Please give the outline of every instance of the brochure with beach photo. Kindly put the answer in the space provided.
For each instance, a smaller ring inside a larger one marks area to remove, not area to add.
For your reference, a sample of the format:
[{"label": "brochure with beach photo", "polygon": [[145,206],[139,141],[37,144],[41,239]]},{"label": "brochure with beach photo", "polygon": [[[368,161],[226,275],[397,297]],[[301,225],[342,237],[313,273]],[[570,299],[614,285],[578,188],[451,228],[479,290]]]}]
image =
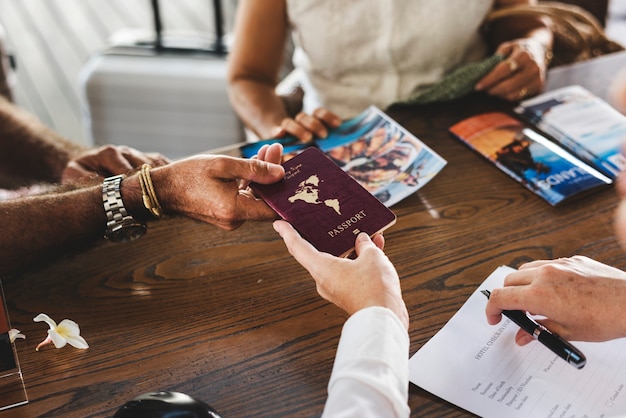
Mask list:
[{"label": "brochure with beach photo", "polygon": [[626,161],[621,153],[622,147],[626,139],[626,117],[606,102],[581,86],[572,85],[544,93],[521,102],[514,111],[527,119],[531,124],[547,134],[563,147],[579,158],[601,171],[610,178],[615,179],[621,170],[626,167]]},{"label": "brochure with beach photo", "polygon": [[534,129],[505,113],[493,112],[470,117],[452,126],[450,132],[497,167],[528,189],[554,206],[587,192],[612,184],[612,179],[567,151]]},{"label": "brochure with beach photo", "polygon": [[354,118],[344,122],[338,127],[331,130],[326,138],[316,140],[307,144],[301,143],[295,137],[276,138],[247,144],[241,148],[242,156],[247,158],[254,157],[262,145],[278,142],[284,145],[284,160],[286,161],[311,146],[317,147],[342,169],[349,174],[362,186],[386,206],[390,207],[418,190],[430,181],[446,165],[446,161],[416,137],[375,106],[371,106]]}]

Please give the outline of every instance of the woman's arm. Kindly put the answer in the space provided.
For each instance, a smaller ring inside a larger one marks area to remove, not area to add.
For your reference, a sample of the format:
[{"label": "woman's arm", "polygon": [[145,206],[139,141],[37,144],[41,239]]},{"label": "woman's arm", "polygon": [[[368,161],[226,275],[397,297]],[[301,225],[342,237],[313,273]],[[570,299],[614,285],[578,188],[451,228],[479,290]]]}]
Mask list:
[{"label": "woman's arm", "polygon": [[[498,46],[505,42],[519,39],[535,41],[542,45],[546,52],[551,51],[552,41],[552,35],[549,18],[535,17],[529,16],[522,19],[518,18],[506,20],[503,24],[494,24],[488,40],[493,49],[497,49]],[[537,0],[496,0],[494,8],[497,10],[518,5],[530,5],[537,4]]]},{"label": "woman's arm", "polygon": [[289,114],[285,102],[275,91],[283,59],[285,42],[289,31],[285,0],[242,0],[239,5],[235,27],[235,42],[230,54],[229,74],[228,75],[230,100],[235,110],[246,126],[261,139],[292,135],[307,143],[315,137],[326,137],[328,127],[337,127],[341,122],[340,118],[325,108],[316,109],[311,115],[301,112],[294,116]]},{"label": "woman's arm", "polygon": [[239,4],[236,17],[234,44],[229,56],[229,65],[228,78],[230,99],[235,110],[247,127],[254,131],[261,138],[272,138],[278,133],[282,120],[288,116],[282,101],[275,91],[283,59],[284,48],[288,31],[287,24],[286,5],[284,0],[241,0]]}]

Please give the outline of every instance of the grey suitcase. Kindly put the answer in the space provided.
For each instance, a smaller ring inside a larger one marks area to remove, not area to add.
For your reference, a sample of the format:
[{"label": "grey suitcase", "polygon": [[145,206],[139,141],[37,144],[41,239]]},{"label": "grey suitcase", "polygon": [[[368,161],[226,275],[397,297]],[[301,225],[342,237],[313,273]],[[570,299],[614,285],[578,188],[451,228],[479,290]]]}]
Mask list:
[{"label": "grey suitcase", "polygon": [[156,151],[174,159],[240,142],[245,139],[244,131],[241,123],[231,107],[227,92],[226,74],[227,68],[220,0],[214,0],[216,33],[214,39],[200,34],[166,35],[162,28],[158,0],[152,0],[154,32],[149,40],[137,32],[122,31],[113,35],[110,47],[91,56],[81,71],[79,82],[82,90],[83,120],[88,136],[95,145],[112,144],[128,145],[144,151]]}]

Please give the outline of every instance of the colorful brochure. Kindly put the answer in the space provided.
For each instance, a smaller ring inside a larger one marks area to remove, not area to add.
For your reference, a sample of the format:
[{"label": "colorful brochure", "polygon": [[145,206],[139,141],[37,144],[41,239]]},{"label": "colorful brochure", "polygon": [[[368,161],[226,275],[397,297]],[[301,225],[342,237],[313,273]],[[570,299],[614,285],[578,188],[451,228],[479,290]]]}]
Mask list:
[{"label": "colorful brochure", "polygon": [[241,150],[242,156],[249,158],[255,156],[262,145],[278,142],[284,145],[285,161],[310,146],[317,147],[360,184],[388,207],[392,206],[418,190],[426,184],[446,165],[446,161],[413,135],[379,109],[371,106],[355,118],[346,121],[339,127],[331,130],[326,138],[316,140],[308,144],[301,143],[295,137],[275,138],[245,145]]},{"label": "colorful brochure", "polygon": [[493,112],[470,117],[452,126],[450,132],[497,167],[528,189],[554,206],[587,192],[612,184],[611,178],[587,164],[535,130],[527,126],[520,121],[503,113]]},{"label": "colorful brochure", "polygon": [[552,137],[555,141],[575,155],[613,179],[626,167],[626,161],[621,153],[622,147],[626,139],[626,117],[600,98],[582,87],[573,85],[547,92],[533,98],[521,102],[515,111],[526,118],[535,126]]}]

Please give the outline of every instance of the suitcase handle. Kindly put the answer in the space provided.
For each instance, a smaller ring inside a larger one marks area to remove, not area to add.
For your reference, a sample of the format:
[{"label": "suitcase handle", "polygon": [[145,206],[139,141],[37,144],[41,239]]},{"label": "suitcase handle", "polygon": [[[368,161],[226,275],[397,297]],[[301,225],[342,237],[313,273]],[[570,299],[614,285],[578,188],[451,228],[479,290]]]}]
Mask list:
[{"label": "suitcase handle", "polygon": [[226,48],[223,40],[224,36],[222,3],[221,0],[213,0],[214,10],[214,22],[216,34],[216,38],[214,43],[214,47],[215,51],[222,54],[226,54]]},{"label": "suitcase handle", "polygon": [[159,4],[158,0],[151,0],[152,9],[155,34],[155,47],[158,51],[164,48],[162,37],[163,28],[162,23]]},{"label": "suitcase handle", "polygon": [[163,27],[160,10],[159,0],[151,0],[153,19],[155,34],[155,39],[154,48],[159,52],[180,52],[187,53],[191,52],[206,53],[222,56],[228,54],[224,43],[223,16],[222,5],[221,0],[213,0],[214,16],[214,21],[216,37],[212,47],[208,49],[202,49],[180,48],[166,46],[163,42]]}]

